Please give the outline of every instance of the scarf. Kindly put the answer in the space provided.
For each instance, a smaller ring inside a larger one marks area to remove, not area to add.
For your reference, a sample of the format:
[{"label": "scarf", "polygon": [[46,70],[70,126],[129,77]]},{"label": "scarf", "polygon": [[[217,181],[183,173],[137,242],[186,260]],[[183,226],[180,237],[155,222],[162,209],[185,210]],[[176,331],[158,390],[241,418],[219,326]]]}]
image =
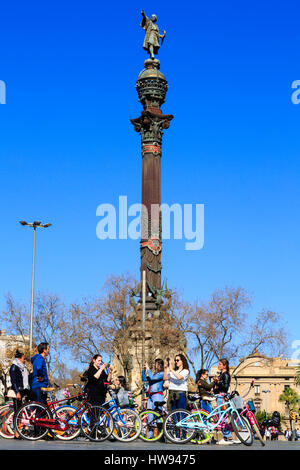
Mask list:
[{"label": "scarf", "polygon": [[26,364],[23,364],[19,359],[15,358],[13,362],[13,364],[17,366],[21,371],[23,380],[23,388],[25,389],[29,389],[28,372],[28,370]]}]

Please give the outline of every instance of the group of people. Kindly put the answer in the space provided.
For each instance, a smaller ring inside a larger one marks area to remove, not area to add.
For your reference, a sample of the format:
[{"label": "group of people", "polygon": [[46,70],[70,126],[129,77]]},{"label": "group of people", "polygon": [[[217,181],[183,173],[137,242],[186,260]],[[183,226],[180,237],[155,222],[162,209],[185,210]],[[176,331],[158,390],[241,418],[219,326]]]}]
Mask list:
[{"label": "group of people", "polygon": [[[188,362],[185,356],[180,353],[175,356],[173,364],[169,358],[165,361],[159,358],[154,361],[153,371],[146,361],[142,372],[142,379],[146,389],[147,397],[147,409],[155,409],[160,401],[162,406],[165,399],[166,382],[168,385],[168,396],[167,405],[169,411],[187,408],[188,380],[190,373]],[[49,344],[45,342],[38,345],[38,353],[31,358],[32,370],[30,375],[26,366],[24,353],[17,350],[15,357],[10,369],[11,387],[14,394],[13,398],[15,412],[21,406],[23,397],[27,396],[32,400],[46,403],[47,396],[42,389],[48,387],[49,383],[46,361],[49,351]],[[224,395],[228,392],[230,384],[229,364],[227,359],[220,359],[218,366],[219,374],[208,384],[208,370],[202,369],[197,373],[196,380],[202,408],[211,413],[212,409],[210,402],[213,394],[216,398],[218,406],[222,404]],[[106,402],[107,384],[111,383],[113,367],[104,363],[100,354],[92,356],[91,362],[81,378],[86,382],[85,389],[90,403],[94,405],[102,405]],[[126,384],[125,377],[120,375],[113,381],[114,393],[120,407],[129,405],[129,396]],[[224,429],[223,433],[224,439],[220,443],[232,443],[232,435],[230,430]]]},{"label": "group of people", "polygon": [[[49,383],[46,361],[46,357],[48,356],[50,348],[48,343],[44,342],[38,345],[38,353],[31,358],[32,367],[32,371],[30,374],[26,365],[26,358],[24,353],[18,350],[16,351],[14,359],[9,371],[11,383],[10,397],[13,399],[14,409],[15,413],[19,409],[22,404],[23,397],[26,397],[32,400],[46,403],[46,395],[42,390],[43,387],[47,387]],[[17,431],[15,431],[15,438],[19,438]]]},{"label": "group of people", "polygon": [[[143,382],[147,384],[147,392],[148,396],[147,409],[153,409],[157,407],[157,402],[164,402],[164,391],[165,383],[168,382],[168,398],[167,405],[169,411],[187,408],[188,379],[190,374],[188,362],[186,358],[182,353],[175,356],[173,365],[168,357],[166,361],[166,365],[162,359],[156,359],[154,363],[154,369],[152,372],[147,362],[145,362],[142,376]],[[227,359],[221,358],[218,365],[219,375],[214,377],[210,383],[208,383],[208,370],[204,369],[199,370],[196,376],[196,382],[201,402],[201,407],[210,413],[212,409],[210,401],[216,398],[217,406],[221,405],[224,399],[224,395],[228,392],[230,385],[229,363]],[[234,443],[231,430],[225,428],[223,431],[223,438],[218,444],[229,444]]]},{"label": "group of people", "polygon": [[292,431],[287,429],[285,432],[285,439],[288,441],[298,441],[300,437],[299,429],[298,428],[293,430]]},{"label": "group of people", "polygon": [[15,354],[15,357],[9,371],[11,382],[12,398],[13,398],[15,410],[19,408],[22,402],[22,398],[25,396],[30,396],[32,400],[35,400],[46,404],[46,396],[41,389],[48,386],[49,382],[46,361],[46,357],[48,356],[50,348],[48,343],[45,342],[38,345],[38,353],[31,358],[32,368],[32,372],[29,374],[26,364],[25,354],[17,350]]},{"label": "group of people", "polygon": [[278,440],[279,432],[279,430],[273,426],[271,427],[267,427],[264,431],[264,436],[267,441],[270,440]]}]

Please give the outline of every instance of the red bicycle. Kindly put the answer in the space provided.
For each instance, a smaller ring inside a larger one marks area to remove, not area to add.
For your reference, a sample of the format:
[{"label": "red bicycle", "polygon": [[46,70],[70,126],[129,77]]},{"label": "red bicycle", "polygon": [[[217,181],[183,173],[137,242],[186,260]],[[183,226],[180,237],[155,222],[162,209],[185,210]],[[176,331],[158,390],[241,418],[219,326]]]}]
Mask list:
[{"label": "red bicycle", "polygon": [[[22,438],[33,441],[41,439],[47,435],[49,431],[54,431],[58,438],[62,438],[69,440],[74,438],[82,431],[86,437],[94,441],[103,441],[110,437],[113,431],[113,420],[109,411],[102,407],[88,404],[86,393],[82,392],[80,394],[55,401],[51,401],[46,405],[39,402],[31,402],[27,403],[20,408],[15,415],[14,421],[16,430]],[[80,402],[77,407],[65,406],[58,407],[59,404],[72,402],[74,401]],[[51,392],[56,389],[49,387],[42,390],[46,392]]]}]

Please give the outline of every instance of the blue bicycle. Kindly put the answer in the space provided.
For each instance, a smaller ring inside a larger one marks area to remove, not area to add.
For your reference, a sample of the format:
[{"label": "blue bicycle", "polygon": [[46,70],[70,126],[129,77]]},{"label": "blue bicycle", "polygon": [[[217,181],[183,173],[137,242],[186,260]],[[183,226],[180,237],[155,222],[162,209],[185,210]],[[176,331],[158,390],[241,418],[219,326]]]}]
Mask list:
[{"label": "blue bicycle", "polygon": [[108,410],[112,417],[114,422],[114,426],[113,433],[110,435],[117,440],[123,442],[130,442],[138,438],[141,432],[142,428],[142,424],[141,419],[138,413],[132,408],[128,407],[120,408],[117,401],[117,398],[115,397],[112,389],[108,389],[111,399],[104,403],[102,406]]},{"label": "blue bicycle", "polygon": [[188,442],[192,439],[199,433],[206,435],[212,435],[214,431],[223,429],[226,427],[232,429],[235,433],[240,442],[248,446],[252,445],[253,441],[253,435],[250,424],[246,417],[239,413],[243,408],[243,401],[236,391],[224,396],[224,402],[218,406],[210,413],[204,411],[197,408],[196,412],[190,412],[186,410],[174,410],[167,416],[164,422],[164,433],[166,438],[173,443],[182,444]]},{"label": "blue bicycle", "polygon": [[[96,411],[102,409],[107,409],[107,416],[97,415],[96,417],[87,410],[80,414],[80,409],[77,409],[71,405],[59,407],[56,411],[60,416],[68,415],[69,423],[74,429],[72,437],[68,437],[59,433],[56,437],[66,440],[76,437],[82,432],[84,436],[93,441],[98,441],[102,434],[99,432],[105,428],[106,433],[110,432],[108,437],[124,442],[129,442],[138,438],[142,429],[142,423],[139,415],[133,408],[120,408],[116,398],[114,398],[112,389],[107,389],[112,398],[104,403],[101,407],[93,406],[92,409]],[[77,384],[72,384],[73,388],[77,386],[83,387]],[[76,435],[74,434],[76,430]]]}]

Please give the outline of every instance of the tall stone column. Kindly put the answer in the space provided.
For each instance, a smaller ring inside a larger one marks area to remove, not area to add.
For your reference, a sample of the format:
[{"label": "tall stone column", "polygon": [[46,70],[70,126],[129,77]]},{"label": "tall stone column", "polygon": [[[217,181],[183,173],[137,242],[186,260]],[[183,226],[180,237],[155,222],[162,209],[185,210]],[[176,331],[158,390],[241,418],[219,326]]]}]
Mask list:
[{"label": "tall stone column", "polygon": [[162,113],[161,106],[165,101],[168,83],[160,69],[160,61],[156,59],[149,59],[145,61],[145,68],[138,76],[136,87],[143,110],[140,117],[131,120],[135,130],[141,135],[142,173],[142,198],[140,264],[141,277],[144,270],[146,274],[147,311],[155,311],[159,305],[162,288],[161,283],[161,272],[162,268],[161,261],[162,244],[161,233],[161,215],[160,211],[161,201],[161,164],[163,131],[168,128],[174,116]]},{"label": "tall stone column", "polygon": [[[184,335],[179,331],[169,313],[172,298],[170,292],[161,280],[162,264],[161,265],[162,249],[161,192],[161,174],[162,140],[164,132],[169,126],[173,116],[169,114],[163,114],[161,107],[165,101],[166,94],[168,89],[168,83],[164,75],[160,70],[160,61],[154,57],[157,53],[160,46],[159,39],[164,40],[165,32],[161,35],[156,24],[156,14],[148,18],[143,11],[141,27],[146,31],[143,47],[150,55],[150,59],[145,60],[143,69],[138,76],[136,86],[139,100],[143,108],[139,117],[131,120],[135,130],[141,137],[142,197],[140,256],[140,283],[131,291],[130,300],[133,309],[128,318],[128,327],[129,337],[127,346],[128,356],[122,366],[116,358],[115,365],[118,372],[125,375],[132,391],[140,393],[142,385],[142,358],[146,358],[151,368],[156,358],[166,359],[186,350],[186,341]],[[142,321],[142,275],[145,270],[146,276],[146,303],[145,322]],[[136,303],[135,297],[140,298]]]}]

